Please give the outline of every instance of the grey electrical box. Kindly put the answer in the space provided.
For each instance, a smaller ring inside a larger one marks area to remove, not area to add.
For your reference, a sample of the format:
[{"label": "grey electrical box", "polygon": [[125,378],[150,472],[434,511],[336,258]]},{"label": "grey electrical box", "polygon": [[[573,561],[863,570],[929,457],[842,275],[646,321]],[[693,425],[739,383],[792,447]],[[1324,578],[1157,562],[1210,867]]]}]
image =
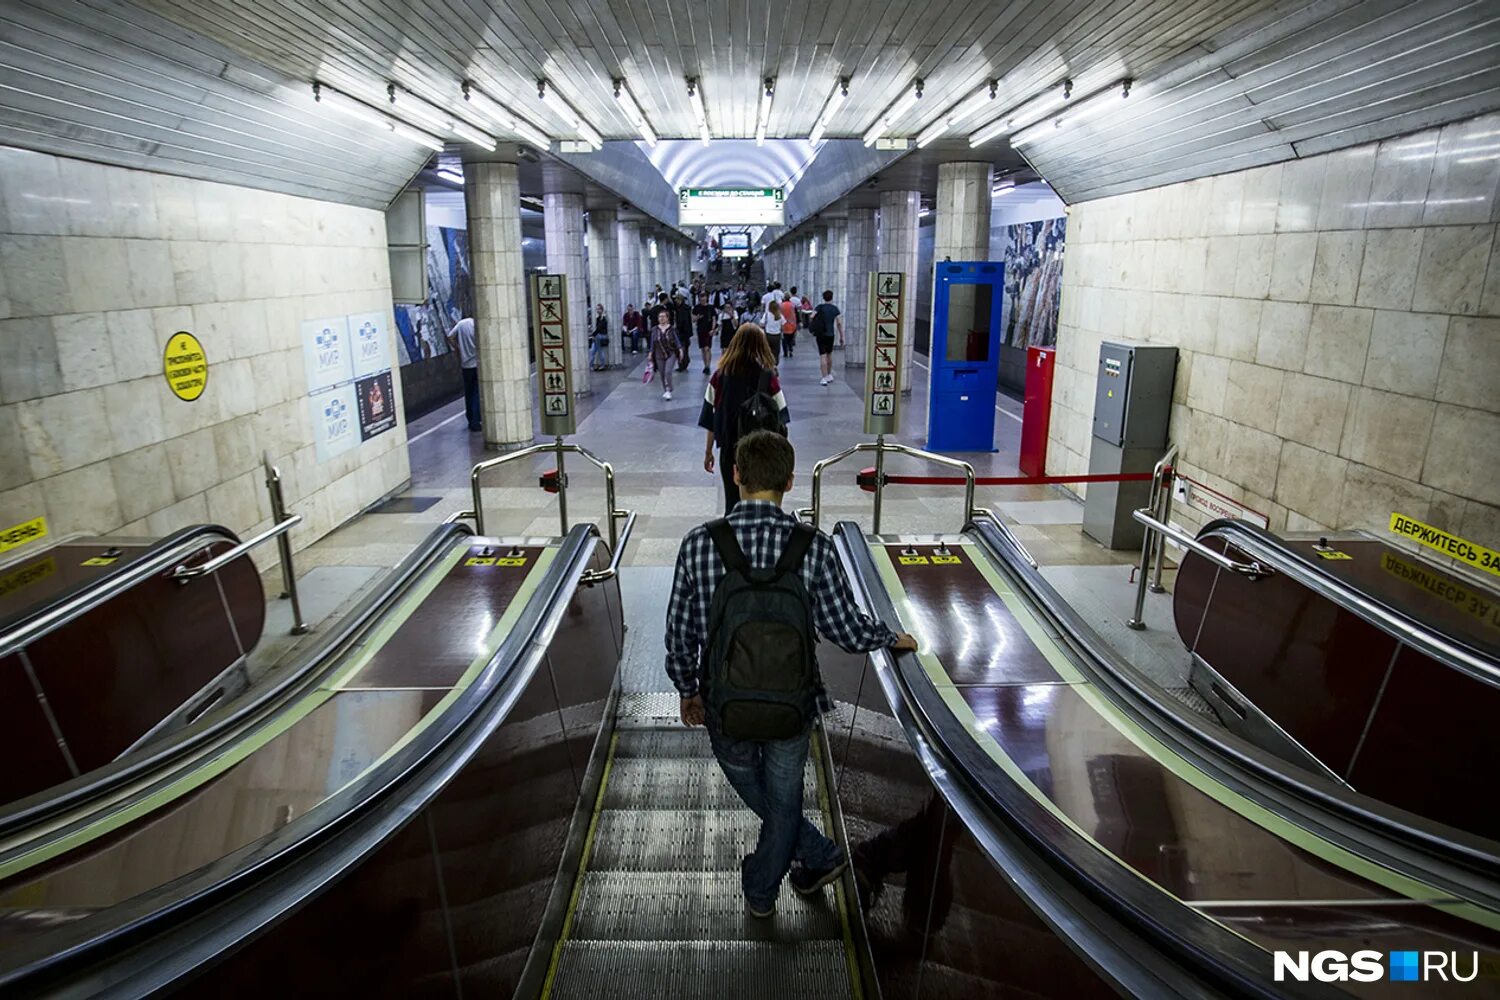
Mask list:
[{"label": "grey electrical box", "polygon": [[[1150,472],[1165,450],[1177,356],[1175,347],[1104,341],[1100,346],[1089,469],[1090,474],[1116,474]],[[1142,544],[1144,528],[1132,518],[1132,511],[1148,504],[1150,483],[1144,481],[1120,483],[1092,483],[1087,487],[1083,531],[1110,548],[1133,548]]]}]

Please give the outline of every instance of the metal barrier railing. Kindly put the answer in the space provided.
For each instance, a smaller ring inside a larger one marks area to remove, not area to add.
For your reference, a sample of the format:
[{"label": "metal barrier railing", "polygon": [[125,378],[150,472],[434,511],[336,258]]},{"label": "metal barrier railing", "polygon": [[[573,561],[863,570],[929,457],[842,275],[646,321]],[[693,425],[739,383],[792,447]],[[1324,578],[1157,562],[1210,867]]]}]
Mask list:
[{"label": "metal barrier railing", "polygon": [[[561,534],[567,534],[569,527],[567,504],[567,478],[564,465],[565,454],[577,454],[600,469],[604,474],[606,497],[605,528],[611,550],[611,561],[606,569],[586,572],[581,579],[582,584],[589,585],[613,578],[617,575],[621,556],[635,524],[637,512],[619,509],[616,505],[615,475],[611,464],[600,459],[581,446],[567,442],[560,435],[551,443],[534,445],[504,454],[477,464],[471,469],[472,510],[459,511],[444,520],[448,523],[467,518],[473,520],[478,535],[486,535],[481,484],[483,474],[493,469],[537,454],[552,453],[557,456],[556,478]],[[624,521],[623,531],[616,527],[619,521]]]},{"label": "metal barrier railing", "polygon": [[293,514],[264,531],[236,545],[201,564],[190,566],[179,566],[171,574],[172,578],[184,583],[196,578],[212,574],[270,539],[282,536],[291,528],[302,521],[301,514]]},{"label": "metal barrier railing", "polygon": [[[293,635],[305,634],[311,629],[303,618],[297,586],[290,536],[282,532],[276,535],[283,582],[282,599],[290,599],[293,621],[289,633]],[[278,523],[287,520],[288,516],[282,491],[282,482],[279,468],[271,463],[268,453],[263,452],[263,464],[266,474],[266,484],[269,495],[272,521]]]},{"label": "metal barrier railing", "polygon": [[973,467],[967,462],[903,445],[886,443],[884,435],[879,435],[875,442],[861,442],[835,455],[821,460],[815,464],[812,476],[811,507],[796,510],[797,517],[811,522],[815,528],[820,527],[822,474],[826,469],[859,453],[873,451],[876,456],[876,489],[874,495],[873,534],[879,534],[882,509],[884,459],[887,454],[902,454],[961,470],[964,474],[965,485],[964,508],[966,524],[979,516],[987,516],[994,520],[992,512],[975,506],[975,473]]},{"label": "metal barrier railing", "polygon": [[1143,554],[1137,588],[1134,616],[1125,623],[1132,629],[1141,630],[1145,628],[1143,613],[1149,574],[1147,562],[1153,548],[1159,549],[1163,540],[1169,539],[1186,549],[1207,559],[1218,567],[1255,579],[1273,574],[1275,570],[1268,565],[1258,562],[1242,563],[1204,544],[1189,533],[1177,528],[1154,516],[1156,512],[1148,507],[1133,511],[1132,517],[1147,528],[1147,532],[1143,544]]}]

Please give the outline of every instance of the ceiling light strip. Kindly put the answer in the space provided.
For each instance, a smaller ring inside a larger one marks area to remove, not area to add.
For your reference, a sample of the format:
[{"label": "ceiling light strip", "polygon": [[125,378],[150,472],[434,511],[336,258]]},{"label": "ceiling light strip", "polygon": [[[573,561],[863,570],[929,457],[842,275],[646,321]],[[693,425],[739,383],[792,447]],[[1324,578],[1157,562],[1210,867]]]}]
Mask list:
[{"label": "ceiling light strip", "polygon": [[865,133],[863,140],[865,146],[871,146],[890,128],[894,121],[915,105],[922,95],[923,89],[923,79],[917,78],[912,84],[876,121]]},{"label": "ceiling light strip", "polygon": [[470,81],[464,81],[462,90],[466,104],[476,113],[542,150],[550,149],[550,138],[530,123],[502,104],[487,95]]},{"label": "ceiling light strip", "polygon": [[847,98],[850,77],[841,77],[835,89],[828,99],[809,136],[809,142],[815,144],[821,140],[834,114]]},{"label": "ceiling light strip", "polygon": [[1049,135],[1069,124],[1074,124],[1118,107],[1122,101],[1130,96],[1133,81],[1127,78],[1067,108],[1062,112],[1010,135],[1010,144],[1015,148]]},{"label": "ceiling light strip", "polygon": [[493,151],[498,143],[496,139],[459,118],[444,108],[397,87],[393,82],[387,85],[387,99],[394,113],[415,119],[425,127],[443,133],[450,133],[484,149]]},{"label": "ceiling light strip", "polygon": [[657,135],[650,125],[643,112],[627,88],[623,79],[614,79],[613,84],[613,93],[623,112],[648,146],[653,147],[657,144]]},{"label": "ceiling light strip", "polygon": [[1016,131],[1062,105],[1071,97],[1073,86],[1071,79],[1065,79],[1061,83],[1035,96],[1012,109],[1006,114],[978,130],[969,137],[970,147],[982,145],[1001,135]]},{"label": "ceiling light strip", "polygon": [[764,81],[758,109],[755,137],[756,145],[761,146],[765,142],[769,118],[774,98],[776,80],[772,77],[766,77]]},{"label": "ceiling light strip", "polygon": [[963,100],[930,125],[918,135],[916,142],[917,148],[923,148],[949,131],[954,125],[986,108],[994,101],[998,92],[998,80],[991,79],[986,86]]},{"label": "ceiling light strip", "polygon": [[701,141],[705,146],[709,144],[711,136],[704,104],[697,76],[686,78],[688,96],[694,115],[699,127]]},{"label": "ceiling light strip", "polygon": [[443,140],[429,133],[406,124],[387,114],[319,82],[313,82],[312,87],[314,99],[320,106],[359,119],[406,140],[433,150],[442,150],[445,146]]},{"label": "ceiling light strip", "polygon": [[539,78],[537,82],[539,99],[555,112],[567,125],[575,130],[583,140],[597,150],[603,147],[603,139],[599,132],[544,78]]}]

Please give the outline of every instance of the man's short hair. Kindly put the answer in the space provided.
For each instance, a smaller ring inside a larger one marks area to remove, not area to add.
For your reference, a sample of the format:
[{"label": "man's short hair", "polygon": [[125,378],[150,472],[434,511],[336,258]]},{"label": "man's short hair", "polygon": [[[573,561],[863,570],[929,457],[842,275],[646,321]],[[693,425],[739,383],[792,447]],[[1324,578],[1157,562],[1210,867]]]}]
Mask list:
[{"label": "man's short hair", "polygon": [[832,302],[833,298],[833,290],[825,290],[822,294],[822,298],[824,302]]},{"label": "man's short hair", "polygon": [[793,474],[795,462],[795,451],[788,439],[779,433],[767,430],[756,430],[739,440],[734,459],[741,489],[746,492],[784,491]]}]

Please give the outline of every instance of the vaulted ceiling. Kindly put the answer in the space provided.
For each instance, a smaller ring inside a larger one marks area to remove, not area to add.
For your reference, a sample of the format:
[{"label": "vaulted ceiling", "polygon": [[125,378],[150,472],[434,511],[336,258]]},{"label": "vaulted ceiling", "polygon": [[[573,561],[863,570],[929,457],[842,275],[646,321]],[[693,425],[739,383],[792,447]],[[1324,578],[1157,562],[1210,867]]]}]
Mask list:
[{"label": "vaulted ceiling", "polygon": [[[910,139],[994,82],[994,100],[983,100],[917,161],[984,157],[1009,170],[1024,157],[1070,202],[1293,157],[1422,128],[1500,107],[1500,8],[1491,0],[615,0],[0,0],[0,143],[369,205],[383,205],[418,171],[432,151],[313,103],[313,80],[383,108],[388,84],[478,125],[462,98],[465,80],[556,140],[583,139],[572,112],[606,140],[603,152],[531,152],[557,159],[615,194],[670,211],[663,191],[693,178],[770,177],[793,167],[813,211],[903,155],[818,152],[805,141],[843,77],[849,96],[827,119],[827,138],[858,138],[921,80],[921,97],[889,119],[886,135]],[[1063,128],[1044,130],[1015,150],[1000,136],[972,150],[966,136],[1040,95],[1060,92],[1071,81]],[[644,153],[666,175],[633,192],[646,159],[629,147],[642,135],[614,94],[619,79],[660,138],[695,139],[700,130],[686,82],[695,77],[714,145],[662,143]],[[718,140],[753,138],[766,77],[775,81],[766,135],[785,144],[723,146]],[[1074,122],[1071,107],[1096,97],[1098,114]],[[491,125],[508,157],[520,146],[514,133]],[[450,134],[449,151],[474,152]],[[1129,79],[1129,97],[1109,99]]]}]

